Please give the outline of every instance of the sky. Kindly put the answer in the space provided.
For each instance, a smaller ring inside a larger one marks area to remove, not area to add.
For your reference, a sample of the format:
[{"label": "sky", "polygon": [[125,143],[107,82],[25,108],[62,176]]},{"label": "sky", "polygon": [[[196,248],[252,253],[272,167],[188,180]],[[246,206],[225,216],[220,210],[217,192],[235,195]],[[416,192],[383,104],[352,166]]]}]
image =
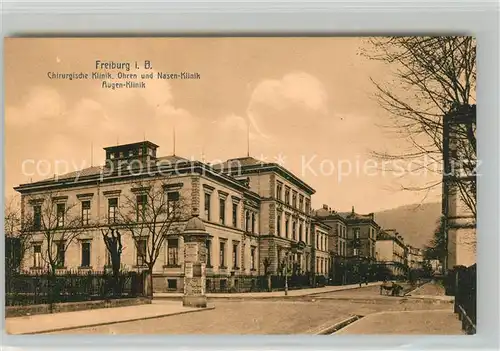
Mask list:
[{"label": "sky", "polygon": [[[410,146],[405,140],[387,129],[391,116],[377,104],[373,82],[391,82],[393,67],[368,59],[359,53],[368,45],[364,38],[307,38],[7,38],[4,43],[5,103],[5,196],[13,195],[13,186],[104,163],[105,159],[104,147],[145,140],[159,144],[158,155],[167,156],[174,152],[173,134],[175,129],[175,154],[186,158],[212,162],[249,155],[263,161],[279,163],[316,189],[311,204],[316,208],[326,204],[337,211],[350,211],[352,206],[360,213],[374,212],[408,204],[440,200],[439,188],[429,194],[401,190],[402,185],[421,186],[436,180],[436,174],[423,174],[393,173],[394,165],[385,165],[371,156],[371,152],[396,151]],[[137,73],[145,88],[103,89],[101,80],[77,80],[49,79],[47,73],[96,72],[96,60],[132,63],[131,71],[113,70],[109,72]],[[140,73],[187,72],[199,73],[201,79],[141,79]],[[134,70],[136,60],[142,66],[147,59],[153,68]]]}]

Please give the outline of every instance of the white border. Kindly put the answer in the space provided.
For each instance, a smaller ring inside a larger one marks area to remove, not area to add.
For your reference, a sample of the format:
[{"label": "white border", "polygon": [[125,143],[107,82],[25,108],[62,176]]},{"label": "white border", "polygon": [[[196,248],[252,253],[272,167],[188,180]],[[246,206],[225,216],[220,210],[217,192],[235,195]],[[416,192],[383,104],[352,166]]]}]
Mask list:
[{"label": "white border", "polygon": [[[401,1],[301,2],[297,1],[264,3],[260,1],[248,2],[159,2],[139,3],[112,1],[105,2],[19,1],[4,1],[2,11],[2,29],[4,36],[22,35],[39,36],[125,36],[206,35],[215,34],[220,36],[255,35],[275,36],[286,35],[338,35],[450,33],[476,35],[478,42],[478,155],[483,162],[479,171],[482,175],[478,185],[479,212],[478,225],[478,319],[476,336],[445,337],[423,336],[360,336],[346,337],[270,336],[130,336],[16,336],[2,335],[2,345],[21,349],[102,347],[131,348],[157,347],[163,349],[223,349],[232,348],[271,349],[332,349],[336,348],[363,349],[462,349],[466,348],[499,349],[499,263],[499,132],[499,34],[498,5],[496,1],[479,1],[470,0],[461,2],[443,1]],[[0,297],[4,300],[4,272],[0,280]],[[4,241],[1,240],[0,253],[4,256]],[[1,321],[5,330],[4,312],[2,308]],[[1,204],[4,199],[2,186]],[[4,143],[0,147],[3,155]]]}]

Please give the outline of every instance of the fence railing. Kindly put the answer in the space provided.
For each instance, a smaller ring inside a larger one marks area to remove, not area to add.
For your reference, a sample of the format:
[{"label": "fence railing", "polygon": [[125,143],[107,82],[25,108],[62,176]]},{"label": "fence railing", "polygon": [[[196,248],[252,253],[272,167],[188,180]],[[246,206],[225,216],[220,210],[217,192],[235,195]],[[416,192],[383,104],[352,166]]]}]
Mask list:
[{"label": "fence railing", "polygon": [[476,330],[476,315],[477,299],[476,295],[477,277],[476,266],[475,264],[467,268],[457,269],[455,272],[454,286],[455,304],[454,308],[459,317],[462,322],[462,329],[468,334],[475,334]]},{"label": "fence railing", "polygon": [[[285,276],[280,275],[262,276],[236,275],[232,276],[222,275],[210,275],[206,277],[206,293],[234,293],[253,292],[274,291],[285,290]],[[309,275],[293,275],[288,277],[288,289],[292,290],[294,289],[309,288],[313,286],[313,278]],[[323,276],[316,276],[316,286],[324,286],[327,282],[327,278]]]},{"label": "fence railing", "polygon": [[71,272],[59,273],[52,275],[45,272],[40,272],[35,274],[27,273],[8,274],[5,281],[6,293],[6,306],[21,306],[43,304],[50,304],[68,302],[78,302],[111,299],[139,297],[143,296],[144,284],[144,279],[143,275],[136,272],[121,273],[117,280],[110,273],[104,272]]}]

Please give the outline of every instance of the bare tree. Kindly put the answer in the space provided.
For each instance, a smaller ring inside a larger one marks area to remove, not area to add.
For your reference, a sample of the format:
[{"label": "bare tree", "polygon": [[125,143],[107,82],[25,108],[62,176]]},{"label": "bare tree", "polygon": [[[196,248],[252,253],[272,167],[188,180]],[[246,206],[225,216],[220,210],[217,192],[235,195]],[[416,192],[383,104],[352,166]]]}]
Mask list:
[{"label": "bare tree", "polygon": [[66,252],[70,246],[77,238],[83,228],[81,216],[75,211],[76,203],[66,203],[67,196],[62,196],[56,192],[47,191],[43,193],[30,195],[26,196],[26,202],[30,208],[24,219],[23,230],[23,234],[30,238],[31,242],[40,239],[43,249],[40,256],[45,263],[50,275],[55,276],[57,269],[64,268]]},{"label": "bare tree", "polygon": [[181,196],[180,191],[175,188],[166,179],[148,179],[133,183],[132,195],[125,195],[119,210],[119,214],[120,226],[127,230],[133,239],[137,252],[137,266],[146,266],[149,274],[148,295],[152,297],[153,289],[153,269],[159,255],[164,245],[167,235],[180,232],[180,221],[187,219],[185,202]]},{"label": "bare tree", "polygon": [[5,204],[4,219],[5,245],[6,250],[5,255],[5,269],[7,273],[19,272],[26,253],[30,247],[30,236],[22,235],[21,218],[21,213],[20,200],[18,196],[12,196],[7,198]]},{"label": "bare tree", "polygon": [[108,254],[110,258],[113,276],[113,295],[119,295],[122,293],[119,290],[121,286],[120,283],[121,257],[122,251],[123,249],[121,237],[122,238],[121,234],[118,229],[110,225],[105,228],[101,228],[101,232],[106,248]]},{"label": "bare tree", "polygon": [[[376,98],[379,103],[393,118],[386,126],[410,143],[411,147],[398,153],[374,151],[374,156],[384,160],[395,160],[418,161],[419,167],[413,171],[421,170],[441,174],[443,167],[443,120],[446,115],[467,114],[475,122],[455,130],[456,160],[460,165],[460,172],[468,172],[467,177],[455,177],[454,182],[462,200],[473,214],[476,215],[475,177],[476,158],[475,111],[476,67],[476,40],[472,37],[382,37],[368,39],[371,49],[364,49],[363,54],[371,59],[381,61],[393,68],[393,83],[383,83],[372,80],[376,89]],[[402,186],[403,190],[423,191],[427,194],[433,188],[441,186],[441,181],[431,181],[421,186]]]}]

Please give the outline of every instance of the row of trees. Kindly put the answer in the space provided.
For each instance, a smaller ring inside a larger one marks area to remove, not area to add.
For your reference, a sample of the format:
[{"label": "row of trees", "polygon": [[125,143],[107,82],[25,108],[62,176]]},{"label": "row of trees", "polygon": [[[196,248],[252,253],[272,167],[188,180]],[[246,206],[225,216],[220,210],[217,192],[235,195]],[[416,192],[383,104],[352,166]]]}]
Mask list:
[{"label": "row of trees", "polygon": [[177,233],[181,230],[180,223],[186,219],[186,206],[178,191],[170,191],[171,186],[166,179],[148,179],[132,183],[131,193],[121,192],[118,200],[110,200],[107,215],[94,219],[90,214],[90,203],[83,199],[77,202],[68,202],[66,197],[57,191],[48,191],[31,195],[25,195],[24,201],[25,207],[22,212],[21,205],[18,197],[14,197],[7,202],[5,210],[5,229],[7,245],[11,249],[6,257],[6,274],[17,272],[22,269],[28,250],[32,250],[35,244],[42,248],[36,254],[40,257],[43,267],[49,275],[56,276],[58,269],[63,268],[63,260],[68,249],[83,233],[100,231],[108,256],[108,263],[111,267],[115,281],[118,282],[120,272],[122,268],[121,257],[123,250],[124,234],[133,239],[137,254],[141,259],[142,264],[149,274],[148,293],[152,294],[153,286],[152,271],[168,235]]}]

